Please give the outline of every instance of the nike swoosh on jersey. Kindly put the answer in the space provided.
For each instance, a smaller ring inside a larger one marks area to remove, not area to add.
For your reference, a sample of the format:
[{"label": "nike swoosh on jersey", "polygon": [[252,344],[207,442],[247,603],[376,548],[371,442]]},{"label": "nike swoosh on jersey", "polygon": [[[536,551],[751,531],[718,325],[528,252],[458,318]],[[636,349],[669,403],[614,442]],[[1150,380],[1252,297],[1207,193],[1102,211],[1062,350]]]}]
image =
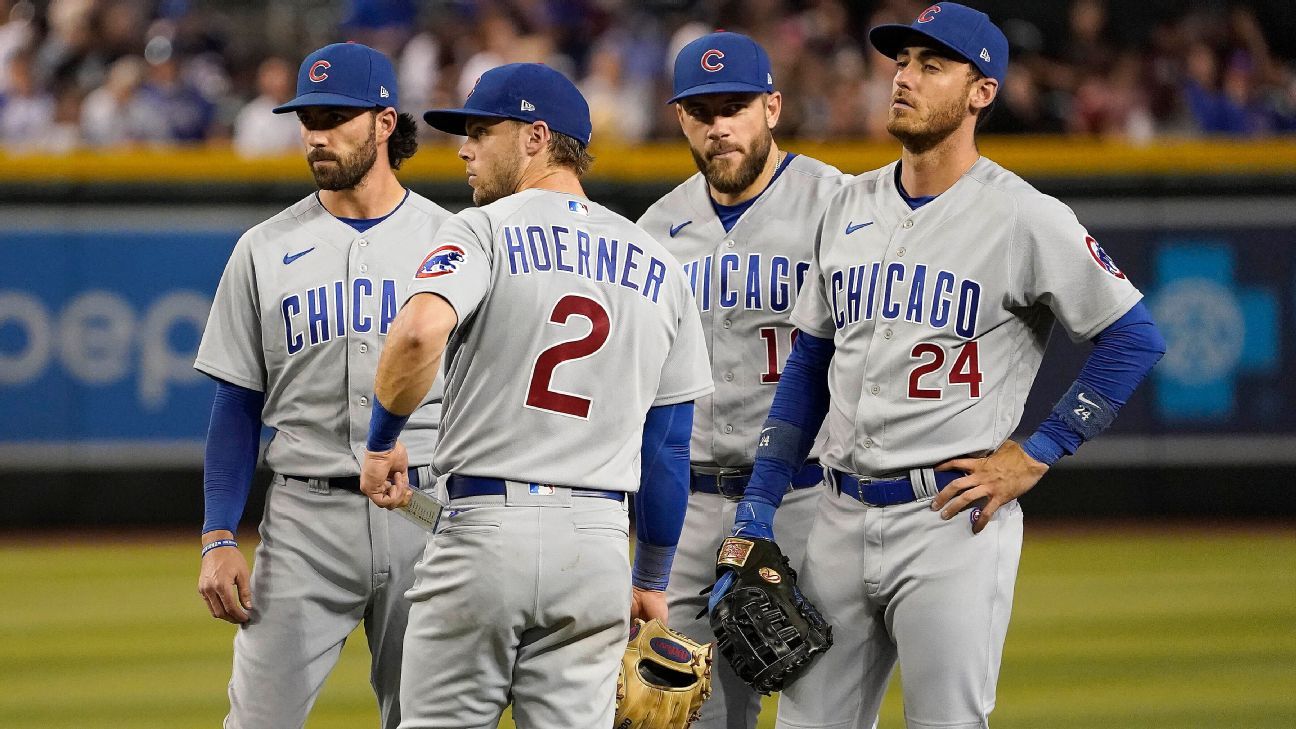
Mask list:
[{"label": "nike swoosh on jersey", "polygon": [[856,225],[852,223],[848,223],[845,230],[845,234],[849,235],[858,230],[865,227],[872,225],[874,221],[869,221],[864,223]]},{"label": "nike swoosh on jersey", "polygon": [[672,238],[676,236],[681,229],[688,225],[693,221],[689,220],[674,226],[671,226],[669,230],[669,234]]},{"label": "nike swoosh on jersey", "polygon": [[303,256],[315,250],[315,246],[295,254],[285,254],[283,258],[283,263],[286,265],[290,264]]},{"label": "nike swoosh on jersey", "polygon": [[1088,405],[1096,410],[1101,410],[1101,407],[1096,403],[1086,398],[1085,394],[1081,392],[1077,394],[1077,399],[1083,403]]}]

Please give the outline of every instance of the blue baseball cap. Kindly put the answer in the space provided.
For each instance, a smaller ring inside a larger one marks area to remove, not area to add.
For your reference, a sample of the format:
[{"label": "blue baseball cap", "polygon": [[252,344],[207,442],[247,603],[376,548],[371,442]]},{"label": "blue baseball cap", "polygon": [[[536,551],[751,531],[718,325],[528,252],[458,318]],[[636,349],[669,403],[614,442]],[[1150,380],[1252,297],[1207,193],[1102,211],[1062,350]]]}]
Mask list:
[{"label": "blue baseball cap", "polygon": [[912,45],[924,45],[923,40],[933,42],[936,46],[950,50],[958,57],[974,65],[985,76],[1004,83],[1009,59],[1009,44],[1002,30],[993,23],[987,14],[953,2],[941,2],[925,9],[911,25],[889,24],[874,27],[869,32],[869,40],[878,51],[893,59],[906,47]]},{"label": "blue baseball cap", "polygon": [[296,97],[272,110],[278,114],[290,112],[303,107],[318,106],[381,108],[398,106],[396,75],[390,60],[379,51],[359,43],[336,43],[324,47],[308,55],[299,68]]},{"label": "blue baseball cap", "polygon": [[667,103],[671,104],[689,96],[723,93],[766,93],[774,91],[770,57],[759,44],[749,37],[738,33],[720,31],[703,36],[684,46],[675,59],[673,87],[674,95]]},{"label": "blue baseball cap", "polygon": [[528,123],[543,121],[554,131],[564,134],[587,146],[591,141],[592,129],[588,103],[574,84],[563,74],[548,66],[536,63],[513,63],[490,69],[479,78],[461,108],[428,110],[423,118],[432,127],[451,134],[466,135],[466,122],[473,117],[511,119]]}]

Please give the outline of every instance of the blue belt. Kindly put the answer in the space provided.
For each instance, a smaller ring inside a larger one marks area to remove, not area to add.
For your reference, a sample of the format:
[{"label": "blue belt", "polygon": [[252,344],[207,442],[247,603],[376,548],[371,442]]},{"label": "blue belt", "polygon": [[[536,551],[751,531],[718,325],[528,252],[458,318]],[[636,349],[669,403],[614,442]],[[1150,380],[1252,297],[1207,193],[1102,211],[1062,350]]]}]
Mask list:
[{"label": "blue belt", "polygon": [[[741,500],[750,478],[750,472],[730,475],[700,473],[694,470],[691,474],[691,491],[719,495],[731,500]],[[807,463],[792,477],[791,490],[813,487],[823,481],[824,476],[822,467],[816,460]]]},{"label": "blue belt", "polygon": [[[890,506],[913,502],[925,496],[916,491],[910,477],[890,479],[865,479],[831,468],[832,476],[840,492],[870,506]],[[934,473],[937,491],[942,489],[951,482],[965,475],[962,471],[943,471]]]},{"label": "blue belt", "polygon": [[[506,481],[500,479],[453,475],[449,479],[447,487],[449,500],[479,496],[505,496],[507,491]],[[617,501],[625,501],[626,492],[573,487],[569,489],[572,496],[605,498]],[[529,483],[531,493],[537,493],[546,488],[559,489],[568,487]]]},{"label": "blue belt", "polygon": [[[284,478],[308,483],[312,481],[327,485],[331,489],[340,489],[360,493],[360,476],[332,477],[318,477],[291,475],[283,474]],[[410,466],[408,470],[409,485],[414,488],[420,488],[420,481],[418,473],[419,466]]]}]

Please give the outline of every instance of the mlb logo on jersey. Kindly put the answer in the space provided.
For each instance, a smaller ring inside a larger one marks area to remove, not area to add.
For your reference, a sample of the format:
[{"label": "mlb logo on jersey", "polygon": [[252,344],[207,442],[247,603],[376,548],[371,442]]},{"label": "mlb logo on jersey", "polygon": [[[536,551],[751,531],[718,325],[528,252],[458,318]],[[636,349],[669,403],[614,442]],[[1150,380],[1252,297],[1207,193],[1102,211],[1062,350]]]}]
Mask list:
[{"label": "mlb logo on jersey", "polygon": [[421,264],[415,276],[418,279],[433,278],[455,273],[459,264],[466,260],[463,249],[455,245],[447,244],[434,249]]},{"label": "mlb logo on jersey", "polygon": [[581,202],[576,200],[569,200],[568,205],[569,211],[576,214],[587,216],[589,215],[589,211],[588,206]]},{"label": "mlb logo on jersey", "polygon": [[532,495],[537,495],[546,496],[553,495],[555,491],[555,487],[548,484],[537,484],[533,483],[529,485],[529,493]]},{"label": "mlb logo on jersey", "polygon": [[1096,262],[1110,274],[1120,279],[1125,279],[1126,277],[1116,265],[1112,259],[1092,236],[1086,236],[1085,241],[1087,247],[1091,255]]}]

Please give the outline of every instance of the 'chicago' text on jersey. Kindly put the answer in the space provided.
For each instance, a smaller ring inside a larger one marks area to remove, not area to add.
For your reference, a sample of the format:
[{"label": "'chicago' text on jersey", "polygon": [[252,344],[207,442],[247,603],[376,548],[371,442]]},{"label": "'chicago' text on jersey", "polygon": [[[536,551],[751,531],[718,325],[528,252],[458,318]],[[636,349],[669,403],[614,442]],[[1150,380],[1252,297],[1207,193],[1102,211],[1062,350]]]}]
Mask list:
[{"label": "'chicago' text on jersey", "polygon": [[[701,310],[705,312],[713,308],[757,310],[767,309],[777,312],[790,310],[801,290],[806,272],[810,266],[809,260],[794,262],[784,256],[768,256],[758,253],[743,255],[729,253],[718,256],[710,256],[685,263],[683,266]],[[718,281],[713,284],[718,269]]]},{"label": "'chicago' text on jersey", "polygon": [[390,324],[398,312],[395,279],[384,279],[376,283],[368,278],[357,278],[351,281],[350,292],[346,291],[345,282],[337,281],[286,296],[282,299],[281,308],[288,355],[296,355],[308,346],[312,347],[330,340],[347,336],[348,332],[367,333],[377,324],[379,335],[386,335]]},{"label": "'chicago' text on jersey", "polygon": [[861,321],[902,319],[908,322],[928,325],[935,329],[942,329],[952,324],[956,335],[964,339],[975,339],[982,284],[972,279],[960,278],[948,270],[930,270],[926,264],[909,265],[899,262],[873,262],[831,272],[827,294],[833,310],[835,326],[839,330]]},{"label": "'chicago' text on jersey", "polygon": [[652,256],[644,257],[643,249],[631,242],[591,235],[580,228],[573,230],[563,226],[530,225],[524,230],[521,226],[505,227],[505,242],[510,275],[514,276],[536,272],[561,271],[599,282],[622,286],[638,292],[656,304],[668,269],[664,262]]}]

